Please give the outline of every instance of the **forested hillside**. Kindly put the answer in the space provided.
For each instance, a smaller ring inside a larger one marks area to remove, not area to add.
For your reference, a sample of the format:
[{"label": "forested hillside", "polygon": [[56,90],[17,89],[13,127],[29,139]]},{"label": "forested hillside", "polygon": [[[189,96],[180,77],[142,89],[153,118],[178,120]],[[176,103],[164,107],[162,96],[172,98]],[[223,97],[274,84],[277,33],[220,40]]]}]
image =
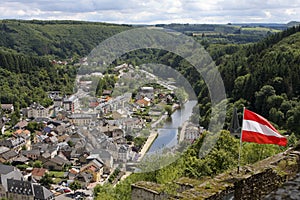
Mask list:
[{"label": "forested hillside", "polygon": [[224,24],[178,24],[159,24],[155,26],[159,27],[163,27],[163,28],[175,30],[194,37],[198,41],[205,46],[212,43],[223,44],[235,43],[236,44],[242,44],[252,42],[258,42],[261,38],[274,33],[287,29],[290,24],[253,24],[249,23],[239,24],[230,24],[232,23]]},{"label": "forested hillside", "polygon": [[[31,21],[9,20],[0,20],[0,103],[13,103],[18,111],[20,108],[25,107],[34,102],[38,102],[45,106],[49,106],[51,102],[47,95],[47,91],[59,90],[64,94],[71,94],[73,91],[75,78],[77,69],[73,64],[77,62],[81,58],[85,56],[103,40],[122,31],[130,28],[130,26],[124,25],[115,25],[103,23],[82,22],[72,21],[41,21],[35,20]],[[58,65],[51,62],[53,59],[67,61],[68,65]]]},{"label": "forested hillside", "polygon": [[74,81],[76,74],[76,67],[69,65],[63,66],[50,63],[49,59],[45,57],[31,56],[22,54],[3,51],[0,50],[0,99],[1,103],[13,103],[17,109],[25,107],[34,102],[38,102],[45,106],[51,105],[52,103],[48,96],[47,91],[60,90],[64,94],[71,94],[73,91]]},{"label": "forested hillside", "polygon": [[83,57],[88,55],[91,50],[96,47],[99,43],[105,39],[122,31],[129,29],[130,25],[119,25],[103,23],[84,22],[74,21],[44,21],[34,20],[30,21],[16,20],[1,20],[0,23],[0,46],[9,48],[25,54],[42,55],[52,55],[61,59],[68,58],[73,58],[77,56]]},{"label": "forested hillside", "polygon": [[295,27],[274,35],[273,35],[258,43],[248,46],[244,46],[234,53],[230,55],[227,54],[215,59],[218,65],[224,81],[225,87],[232,103],[245,105],[249,108],[261,114],[276,124],[279,128],[294,132],[299,135],[300,133],[299,123],[300,119],[300,80],[300,27]]}]

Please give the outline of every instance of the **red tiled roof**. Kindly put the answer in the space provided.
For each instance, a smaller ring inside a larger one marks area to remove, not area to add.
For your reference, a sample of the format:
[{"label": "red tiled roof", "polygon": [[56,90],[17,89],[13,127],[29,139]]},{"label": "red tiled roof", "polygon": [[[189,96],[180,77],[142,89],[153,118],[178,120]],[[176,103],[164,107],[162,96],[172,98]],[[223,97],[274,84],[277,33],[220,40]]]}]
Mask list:
[{"label": "red tiled roof", "polygon": [[99,102],[91,102],[89,105],[89,107],[97,107],[99,104]]},{"label": "red tiled roof", "polygon": [[33,168],[32,173],[33,176],[40,176],[40,177],[44,176],[44,174],[49,170],[42,168]]},{"label": "red tiled roof", "polygon": [[70,169],[69,172],[72,174],[78,174],[79,172],[78,171],[74,169]]},{"label": "red tiled roof", "polygon": [[25,130],[19,129],[15,131],[14,134],[19,135],[23,133],[27,135],[31,134],[30,133],[30,131],[29,130]]},{"label": "red tiled roof", "polygon": [[148,105],[150,102],[144,99],[139,99],[141,100],[137,100],[136,103],[140,105],[147,106],[148,106]]},{"label": "red tiled roof", "polygon": [[91,170],[95,172],[97,168],[94,166],[92,165],[88,168]]},{"label": "red tiled roof", "polygon": [[19,129],[13,133],[17,134],[20,134],[24,131],[22,129]]}]

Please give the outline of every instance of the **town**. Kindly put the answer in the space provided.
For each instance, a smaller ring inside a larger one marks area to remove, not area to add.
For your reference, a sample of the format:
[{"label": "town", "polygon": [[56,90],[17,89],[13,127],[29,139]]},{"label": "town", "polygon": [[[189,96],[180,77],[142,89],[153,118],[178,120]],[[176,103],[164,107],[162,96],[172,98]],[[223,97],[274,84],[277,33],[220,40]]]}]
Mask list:
[{"label": "town", "polygon": [[[10,114],[14,112],[14,104],[1,104],[1,117],[0,126],[1,130],[0,151],[1,197],[20,199],[65,199],[69,198],[82,199],[93,199],[93,188],[98,184],[110,183],[114,184],[131,173],[135,169],[130,168],[131,164],[139,162],[147,152],[158,135],[157,129],[163,125],[165,120],[171,117],[172,112],[179,108],[188,100],[188,96],[183,89],[176,86],[171,78],[164,80],[142,69],[125,63],[114,68],[111,74],[104,74],[95,72],[83,75],[78,75],[76,79],[75,93],[71,95],[62,94],[61,91],[49,91],[48,95],[54,103],[49,107],[44,107],[38,102],[34,102],[28,107],[21,110],[21,117],[15,125],[11,123]],[[184,142],[190,144],[204,132],[203,128],[189,120],[184,123],[178,137],[178,143]]]}]

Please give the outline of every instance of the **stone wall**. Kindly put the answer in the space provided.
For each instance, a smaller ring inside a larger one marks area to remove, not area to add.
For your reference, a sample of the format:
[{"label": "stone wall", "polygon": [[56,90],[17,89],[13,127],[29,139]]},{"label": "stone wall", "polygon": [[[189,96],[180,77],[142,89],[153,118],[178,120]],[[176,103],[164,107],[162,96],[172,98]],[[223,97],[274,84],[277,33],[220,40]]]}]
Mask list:
[{"label": "stone wall", "polygon": [[285,178],[281,176],[271,169],[268,169],[260,173],[256,174],[235,183],[234,191],[234,198],[237,199],[260,199],[274,190],[279,186],[281,185]]},{"label": "stone wall", "polygon": [[300,164],[299,160],[300,156],[300,152],[296,151],[291,151],[286,154],[283,154],[278,160],[274,162],[270,162],[270,166],[264,166],[264,171],[254,174],[249,177],[245,178],[242,180],[235,183],[235,191],[234,195],[235,199],[261,199],[279,187],[285,182],[294,178],[296,174],[300,172],[300,167],[299,169]]},{"label": "stone wall", "polygon": [[219,175],[212,179],[196,180],[187,178],[183,178],[177,181],[178,186],[177,195],[168,196],[164,191],[162,185],[146,182],[140,182],[132,185],[132,200],[152,200],[173,199],[171,200],[180,199],[186,199],[190,200],[195,199],[220,200],[229,199],[233,197],[237,200],[243,199],[244,200],[262,199],[280,186],[285,182],[294,178],[300,171],[300,152],[294,149],[290,149],[285,152],[259,162],[252,165],[243,167],[238,175],[236,169]]},{"label": "stone wall", "polygon": [[131,189],[132,187],[132,200],[163,200],[168,198],[168,194],[164,193],[161,185],[149,182],[139,181],[141,182],[135,183],[137,184],[132,184]]}]

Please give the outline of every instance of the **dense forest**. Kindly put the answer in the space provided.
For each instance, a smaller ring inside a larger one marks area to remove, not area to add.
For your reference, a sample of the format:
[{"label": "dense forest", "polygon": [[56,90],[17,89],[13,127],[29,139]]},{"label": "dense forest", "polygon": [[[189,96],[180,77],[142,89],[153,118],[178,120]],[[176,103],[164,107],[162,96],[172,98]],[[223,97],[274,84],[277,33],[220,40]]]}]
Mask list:
[{"label": "dense forest", "polygon": [[215,60],[221,72],[228,96],[232,103],[242,102],[251,109],[261,114],[270,120],[280,128],[300,135],[299,123],[300,117],[300,84],[299,80],[300,76],[300,51],[299,47],[300,43],[300,27],[294,27],[280,33],[273,35],[258,43],[247,46],[243,46],[237,51],[229,55],[224,52],[220,54],[225,56],[216,56]]},{"label": "dense forest", "polygon": [[38,55],[51,55],[60,59],[83,57],[88,55],[92,49],[96,47],[103,40],[124,30],[128,30],[131,26],[127,25],[119,25],[104,23],[83,22],[77,21],[45,21],[33,20],[29,21],[17,20],[0,20],[0,46],[12,49],[18,52],[27,54]]},{"label": "dense forest", "polygon": [[1,90],[0,97],[1,103],[13,103],[16,108],[19,109],[25,107],[34,102],[38,102],[45,106],[48,106],[52,104],[51,99],[48,98],[47,91],[60,90],[64,94],[70,94],[73,92],[74,82],[76,75],[76,67],[69,65],[63,66],[51,64],[48,58],[42,57],[32,56],[16,53],[0,51],[0,92]]},{"label": "dense forest", "polygon": [[[63,94],[72,94],[74,87],[74,82],[77,72],[78,67],[74,66],[74,63],[78,62],[82,57],[87,56],[92,49],[104,39],[117,33],[130,28],[128,25],[117,25],[102,23],[71,21],[44,21],[34,20],[30,21],[16,20],[0,20],[0,27],[0,103],[13,103],[17,111],[21,108],[25,107],[34,102],[38,102],[47,107],[52,103],[47,94],[48,91],[59,90]],[[61,61],[65,61],[65,64],[58,64],[51,62],[54,60]]]}]

